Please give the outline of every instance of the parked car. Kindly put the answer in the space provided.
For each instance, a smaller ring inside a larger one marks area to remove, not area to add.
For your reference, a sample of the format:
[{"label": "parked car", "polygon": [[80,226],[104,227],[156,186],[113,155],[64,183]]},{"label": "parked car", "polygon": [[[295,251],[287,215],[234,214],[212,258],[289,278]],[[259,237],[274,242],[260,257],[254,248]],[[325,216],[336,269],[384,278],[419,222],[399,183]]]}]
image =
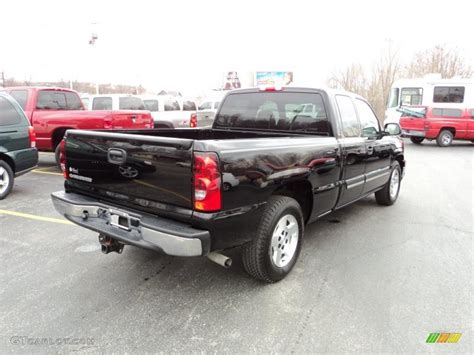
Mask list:
[{"label": "parked car", "polygon": [[167,95],[141,95],[147,109],[151,112],[154,120],[154,128],[177,128],[196,127],[196,105],[194,101],[188,99],[184,100],[180,97],[176,97]]},{"label": "parked car", "polygon": [[0,93],[0,200],[5,198],[11,191],[13,187],[15,178],[28,172],[37,166],[38,162],[38,152],[36,148],[36,139],[33,127],[31,127],[25,114],[17,102],[6,93]]},{"label": "parked car", "polygon": [[[347,92],[304,88],[286,88],[282,91],[251,89],[233,90],[223,100],[211,129],[191,129],[157,130],[139,134],[133,131],[108,133],[76,130],[68,131],[62,150],[66,177],[65,190],[53,193],[51,197],[58,212],[74,223],[100,233],[99,238],[104,253],[121,252],[125,243],[177,256],[206,256],[223,266],[229,266],[232,260],[220,252],[241,245],[244,267],[250,275],[266,282],[275,282],[285,277],[295,264],[301,249],[305,225],[329,213],[374,193],[377,203],[391,206],[397,199],[405,167],[404,148],[398,124],[389,124],[383,131],[369,104],[361,97]],[[118,178],[109,172],[115,166],[125,166],[136,160],[152,164],[157,169],[134,180]],[[90,144],[98,145],[100,149],[90,149]]]},{"label": "parked car", "polygon": [[87,110],[126,110],[143,111],[147,110],[142,99],[138,96],[129,94],[100,94],[96,95],[83,95],[81,98]]},{"label": "parked car", "polygon": [[409,137],[414,144],[421,144],[425,139],[430,140],[436,140],[439,147],[446,147],[452,144],[453,140],[468,140],[474,142],[474,108],[468,109],[437,107],[411,107],[400,109],[402,116],[400,120],[400,124],[403,131],[403,135]]},{"label": "parked car", "polygon": [[39,151],[55,151],[57,159],[59,155],[58,146],[65,133],[69,129],[144,129],[153,127],[153,121],[149,112],[140,110],[116,111],[112,110],[91,112],[85,110],[78,93],[72,90],[61,88],[39,87],[12,87],[5,90],[20,104],[30,123],[34,128],[37,138],[37,147]]},{"label": "parked car", "polygon": [[197,127],[208,127],[212,126],[214,119],[216,113],[220,103],[221,99],[211,98],[207,98],[209,99],[204,99],[202,103],[198,106],[197,117]]}]

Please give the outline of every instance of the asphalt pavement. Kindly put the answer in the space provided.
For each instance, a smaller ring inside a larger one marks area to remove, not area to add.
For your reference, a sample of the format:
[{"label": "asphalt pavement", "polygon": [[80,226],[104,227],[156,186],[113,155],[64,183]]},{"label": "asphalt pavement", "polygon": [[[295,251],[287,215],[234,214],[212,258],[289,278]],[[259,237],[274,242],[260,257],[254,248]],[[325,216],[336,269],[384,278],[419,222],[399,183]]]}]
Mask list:
[{"label": "asphalt pavement", "polygon": [[[334,213],[307,227],[302,253],[293,271],[284,281],[271,285],[261,284],[246,275],[236,249],[229,252],[234,262],[230,269],[225,269],[205,258],[174,258],[128,246],[122,254],[101,254],[96,233],[66,223],[53,209],[49,193],[62,189],[63,179],[54,165],[53,154],[40,154],[40,168],[18,179],[9,198],[0,202],[0,352],[46,353],[83,351],[88,352],[266,352],[291,353],[390,352],[403,353],[426,352],[473,352],[473,226],[474,144],[461,142],[447,148],[439,148],[433,142],[417,146],[406,141],[407,168],[397,203],[390,207],[379,207],[372,196]],[[457,344],[426,344],[429,333],[463,333]]]}]

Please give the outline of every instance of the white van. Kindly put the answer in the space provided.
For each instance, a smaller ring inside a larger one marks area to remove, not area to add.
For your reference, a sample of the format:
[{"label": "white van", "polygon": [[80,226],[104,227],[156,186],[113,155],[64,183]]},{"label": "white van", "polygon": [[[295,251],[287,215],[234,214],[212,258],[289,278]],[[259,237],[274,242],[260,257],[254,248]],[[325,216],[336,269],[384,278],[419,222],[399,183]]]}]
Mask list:
[{"label": "white van", "polygon": [[143,101],[146,107],[151,113],[153,117],[155,125],[155,128],[183,128],[196,127],[196,104],[193,100],[167,95],[143,95],[139,97],[144,100]]},{"label": "white van", "polygon": [[83,102],[85,107],[89,110],[147,110],[144,103],[141,98],[135,95],[123,94],[101,94],[97,95],[85,95],[80,97]]},{"label": "white van", "polygon": [[392,85],[387,103],[384,123],[399,123],[401,113],[396,110],[401,106],[424,106],[450,108],[457,108],[474,107],[474,79],[441,79],[439,75],[428,75],[423,78],[398,80]]}]

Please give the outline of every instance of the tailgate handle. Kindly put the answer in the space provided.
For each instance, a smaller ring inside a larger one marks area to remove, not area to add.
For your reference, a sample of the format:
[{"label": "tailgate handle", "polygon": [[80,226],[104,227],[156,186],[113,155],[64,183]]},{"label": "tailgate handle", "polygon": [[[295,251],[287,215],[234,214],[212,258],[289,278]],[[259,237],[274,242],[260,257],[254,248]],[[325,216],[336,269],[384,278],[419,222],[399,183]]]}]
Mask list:
[{"label": "tailgate handle", "polygon": [[126,162],[127,154],[125,150],[116,148],[109,148],[107,154],[108,162],[112,164],[115,164],[120,165]]}]

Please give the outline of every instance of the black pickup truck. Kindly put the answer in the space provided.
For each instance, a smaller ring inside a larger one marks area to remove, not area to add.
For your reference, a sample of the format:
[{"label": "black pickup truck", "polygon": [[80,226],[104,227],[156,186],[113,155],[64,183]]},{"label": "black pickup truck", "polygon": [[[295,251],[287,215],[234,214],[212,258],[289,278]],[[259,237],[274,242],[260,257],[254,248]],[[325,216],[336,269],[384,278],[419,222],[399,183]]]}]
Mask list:
[{"label": "black pickup truck", "polygon": [[380,205],[391,205],[396,201],[405,167],[404,148],[398,124],[388,124],[383,131],[370,106],[363,98],[349,92],[303,88],[285,88],[278,90],[272,89],[247,89],[232,91],[224,99],[218,111],[212,128],[138,131],[93,131],[69,130],[61,145],[61,163],[65,177],[65,191],[53,193],[52,197],[56,210],[73,223],[98,232],[103,252],[121,252],[125,244],[156,250],[173,256],[206,256],[224,266],[230,266],[231,260],[220,252],[241,245],[244,266],[247,272],[255,278],[268,282],[279,281],[290,272],[299,256],[306,224],[372,193]]}]

